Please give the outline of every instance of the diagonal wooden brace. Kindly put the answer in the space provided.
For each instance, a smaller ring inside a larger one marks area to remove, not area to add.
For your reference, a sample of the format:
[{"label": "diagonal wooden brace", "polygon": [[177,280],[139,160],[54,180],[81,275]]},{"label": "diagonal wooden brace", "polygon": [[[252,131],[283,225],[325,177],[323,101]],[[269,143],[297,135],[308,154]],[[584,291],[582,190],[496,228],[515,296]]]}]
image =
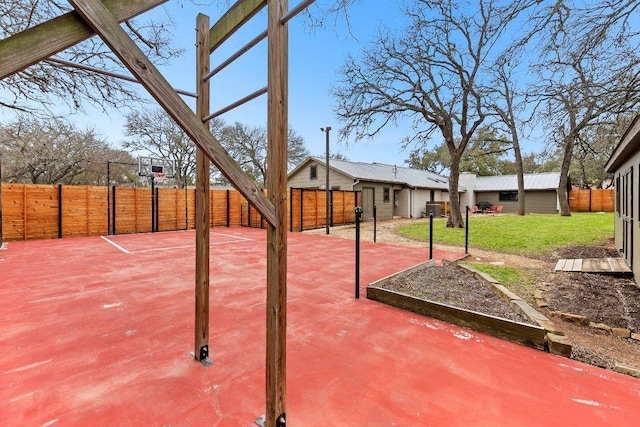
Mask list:
[{"label": "diagonal wooden brace", "polygon": [[87,22],[120,59],[130,71],[183,130],[189,136],[235,187],[260,213],[271,226],[276,227],[276,217],[274,205],[266,198],[230,155],[225,150],[202,122],[172,88],[159,71],[120,26],[117,20],[104,6],[99,0],[71,0],[70,2],[83,19]]},{"label": "diagonal wooden brace", "polygon": [[[0,40],[0,80],[21,71],[29,66],[34,64],[93,36],[94,32],[88,24],[77,13],[73,11],[47,21],[4,39]],[[119,22],[123,22],[166,2],[168,0],[104,0],[104,5]]]}]

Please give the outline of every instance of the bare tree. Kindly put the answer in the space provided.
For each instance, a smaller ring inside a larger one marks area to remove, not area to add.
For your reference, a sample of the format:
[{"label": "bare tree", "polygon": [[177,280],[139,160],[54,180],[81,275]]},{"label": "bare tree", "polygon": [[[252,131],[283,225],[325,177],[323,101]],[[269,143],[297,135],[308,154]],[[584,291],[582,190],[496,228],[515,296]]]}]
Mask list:
[{"label": "bare tree", "polygon": [[[505,157],[510,150],[510,142],[501,137],[494,128],[482,126],[470,140],[468,145],[460,160],[460,172],[473,173],[479,176],[488,176],[505,174],[505,169],[512,165]],[[406,162],[412,168],[428,170],[438,174],[448,173],[451,163],[449,152],[444,143],[430,149],[423,147],[412,151]]]},{"label": "bare tree", "polygon": [[[136,111],[127,115],[126,134],[129,138],[123,143],[123,147],[133,153],[145,153],[153,157],[171,160],[175,161],[176,169],[175,181],[178,187],[183,188],[193,182],[196,167],[195,158],[196,149],[195,144],[187,135],[169,116],[164,110],[157,109],[144,111]],[[208,123],[213,135],[219,138],[220,132],[224,125],[221,119],[215,118]]]},{"label": "bare tree", "polygon": [[[222,131],[219,139],[221,143],[242,168],[256,183],[261,185],[266,189],[267,154],[267,131],[266,127],[250,127],[237,122],[232,125],[225,127]],[[288,169],[292,170],[300,163],[310,155],[304,145],[304,139],[292,129],[288,130]]]},{"label": "bare tree", "polygon": [[505,134],[509,135],[514,154],[518,188],[518,215],[525,215],[526,202],[525,201],[526,194],[524,186],[524,170],[523,159],[520,144],[520,135],[519,128],[523,123],[518,114],[523,111],[525,104],[524,99],[518,91],[513,76],[514,71],[520,63],[517,59],[517,55],[510,52],[506,52],[506,56],[502,56],[494,65],[491,69],[493,74],[494,83],[491,97],[492,101],[487,109],[493,110],[499,119],[498,126],[503,127]]},{"label": "bare tree", "polygon": [[336,112],[345,125],[340,134],[346,138],[353,134],[356,140],[374,137],[387,125],[403,119],[413,120],[415,134],[407,139],[407,144],[414,142],[425,144],[437,130],[446,143],[451,160],[449,186],[451,212],[447,225],[453,227],[463,227],[458,188],[461,158],[471,138],[486,118],[485,102],[488,80],[483,71],[489,67],[495,45],[506,29],[522,11],[536,4],[536,0],[508,2],[478,0],[476,4],[461,6],[454,0],[417,0],[407,5],[404,12],[410,21],[409,27],[399,34],[381,32],[377,39],[363,52],[361,60],[349,57],[340,72],[342,78],[332,91],[337,101]]},{"label": "bare tree", "polygon": [[[84,101],[105,110],[110,107],[122,108],[142,99],[132,84],[116,78],[47,60],[33,65],[22,71],[0,80],[0,107],[47,116],[58,115],[61,102],[66,103],[70,111],[82,110]],[[69,3],[56,1],[3,0],[0,4],[0,38],[5,38],[71,10]],[[171,18],[167,16],[162,23],[154,22],[142,17],[125,23],[127,30],[154,62],[161,64],[165,63],[171,58],[181,54],[181,50],[173,49],[170,36]],[[120,62],[98,37],[94,37],[55,55],[58,59],[121,74],[128,74]]]},{"label": "bare tree", "polygon": [[[576,148],[583,147],[592,128],[611,122],[618,116],[636,108],[640,100],[640,58],[637,53],[638,47],[638,34],[627,25],[630,14],[625,19],[608,13],[610,8],[601,4],[599,8],[572,9],[565,5],[560,9],[551,9],[548,14],[556,16],[542,39],[542,55],[534,69],[538,73],[537,95],[541,103],[540,116],[552,136],[550,139],[558,144],[562,159],[560,184],[558,190],[561,216],[571,216],[568,201],[569,172]],[[627,12],[632,14],[638,11],[634,4],[625,2]]]},{"label": "bare tree", "polygon": [[42,184],[82,184],[101,185],[105,183],[107,161],[117,157],[122,158],[125,154],[112,148],[91,129],[81,130],[61,119],[39,119],[32,116],[21,115],[14,121],[0,127],[0,151],[3,155],[3,181]]}]

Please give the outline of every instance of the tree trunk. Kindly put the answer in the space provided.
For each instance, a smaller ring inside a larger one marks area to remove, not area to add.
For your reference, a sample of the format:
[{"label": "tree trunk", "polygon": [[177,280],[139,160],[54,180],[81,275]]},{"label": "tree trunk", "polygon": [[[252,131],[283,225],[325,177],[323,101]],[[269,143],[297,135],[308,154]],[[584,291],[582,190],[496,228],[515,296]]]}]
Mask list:
[{"label": "tree trunk", "polygon": [[460,164],[460,156],[457,152],[453,152],[450,148],[451,161],[449,183],[450,213],[447,223],[447,227],[452,228],[464,228],[464,222],[461,214],[459,194],[458,190],[459,186]]},{"label": "tree trunk", "polygon": [[517,175],[518,191],[518,210],[517,214],[521,216],[525,215],[525,199],[524,176],[524,170],[518,136],[517,135],[517,131],[512,130],[513,144],[515,158],[516,164]]},{"label": "tree trunk", "polygon": [[569,182],[569,172],[574,144],[573,132],[564,138],[563,160],[562,164],[559,185],[557,189],[560,207],[560,212],[561,216],[571,216],[568,199],[568,195],[567,190]]}]

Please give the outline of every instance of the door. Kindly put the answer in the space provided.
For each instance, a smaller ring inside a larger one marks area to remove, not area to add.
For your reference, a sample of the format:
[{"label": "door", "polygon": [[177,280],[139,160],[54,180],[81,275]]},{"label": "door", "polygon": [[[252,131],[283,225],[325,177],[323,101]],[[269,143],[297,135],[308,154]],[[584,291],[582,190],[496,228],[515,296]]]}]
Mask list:
[{"label": "door", "polygon": [[373,209],[375,201],[375,189],[371,187],[362,187],[362,205],[363,211],[362,220],[373,220]]},{"label": "door", "polygon": [[633,242],[634,206],[634,200],[633,193],[634,189],[633,180],[633,167],[630,167],[622,177],[622,181],[621,196],[622,194],[621,207],[623,220],[622,249],[623,254],[626,264],[632,267],[633,257]]},{"label": "door", "polygon": [[633,263],[633,225],[634,221],[633,219],[634,215],[633,202],[634,204],[633,195],[633,166],[631,166],[625,175],[625,195],[624,193],[625,203],[624,224],[625,224],[623,237],[624,259],[628,266],[631,268]]}]

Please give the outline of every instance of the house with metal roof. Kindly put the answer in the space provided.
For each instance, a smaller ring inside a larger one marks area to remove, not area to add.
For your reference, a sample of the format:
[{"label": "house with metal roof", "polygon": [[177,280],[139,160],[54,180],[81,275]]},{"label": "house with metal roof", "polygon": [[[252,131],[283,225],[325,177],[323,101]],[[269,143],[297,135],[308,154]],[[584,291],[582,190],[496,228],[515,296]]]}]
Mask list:
[{"label": "house with metal roof", "polygon": [[[373,207],[376,206],[377,219],[390,219],[394,217],[414,218],[425,216],[427,203],[435,203],[439,208],[439,202],[448,200],[448,178],[428,171],[378,163],[349,162],[331,159],[329,163],[329,185],[331,190],[362,191],[363,219],[373,218]],[[290,173],[288,179],[288,186],[292,188],[305,188],[326,189],[326,161],[318,157],[310,157]]]},{"label": "house with metal roof", "polygon": [[640,114],[631,123],[613,152],[605,167],[606,171],[614,175],[615,191],[614,226],[614,236],[616,248],[620,251],[627,265],[631,268],[638,283],[640,283],[640,250],[634,250],[634,247],[640,245],[640,233],[634,231],[636,224],[635,216],[640,212],[640,198],[639,194],[640,186],[640,175],[637,170],[640,166]]},{"label": "house with metal roof", "polygon": [[[373,207],[376,206],[378,219],[390,219],[394,217],[417,218],[425,216],[431,210],[438,215],[440,202],[449,201],[448,177],[427,171],[379,163],[367,163],[329,160],[329,190],[362,191],[363,219],[373,218]],[[460,200],[461,206],[472,206],[481,202],[503,207],[503,212],[517,212],[517,175],[478,177],[473,174],[461,174],[459,184]],[[557,193],[560,177],[559,173],[525,174],[526,207],[527,213],[557,213],[559,208]],[[305,188],[326,189],[326,161],[318,157],[310,157],[289,174],[288,186],[292,188]]]},{"label": "house with metal roof", "polygon": [[[469,205],[482,205],[503,206],[503,213],[518,213],[518,190],[517,175],[508,175],[476,177],[472,174],[461,174],[461,180],[467,187],[473,189],[470,195]],[[559,209],[558,189],[560,180],[560,172],[552,172],[548,173],[524,174],[524,185],[526,202],[525,207],[527,213],[557,213]]]}]

